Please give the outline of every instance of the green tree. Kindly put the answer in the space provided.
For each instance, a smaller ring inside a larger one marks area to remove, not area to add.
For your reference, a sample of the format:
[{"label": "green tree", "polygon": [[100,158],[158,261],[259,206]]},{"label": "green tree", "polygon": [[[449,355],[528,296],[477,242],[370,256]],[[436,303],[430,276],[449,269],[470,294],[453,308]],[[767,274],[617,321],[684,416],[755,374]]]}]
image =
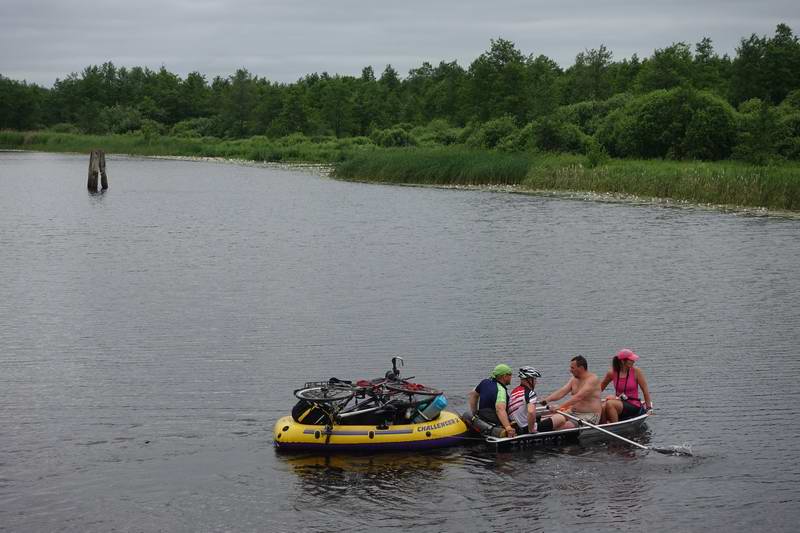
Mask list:
[{"label": "green tree", "polygon": [[277,121],[284,107],[284,93],[288,91],[284,86],[264,80],[258,84],[258,91],[257,102],[253,111],[254,131],[258,134],[263,134],[271,136],[276,136],[281,135]]},{"label": "green tree", "polygon": [[305,101],[305,94],[302,88],[298,85],[294,85],[287,90],[280,115],[277,119],[277,131],[284,135],[295,133],[308,133],[310,128],[310,122],[308,112],[308,108]]},{"label": "green tree", "polygon": [[361,78],[362,83],[371,83],[376,81],[374,73],[372,66],[367,66],[362,69]]},{"label": "green tree", "polygon": [[765,97],[767,92],[766,86],[767,74],[764,60],[766,52],[766,38],[752,34],[749,38],[741,40],[737,51],[737,55],[733,62],[732,69],[731,91],[734,103],[738,104],[752,98]]},{"label": "green tree", "polygon": [[573,65],[566,71],[563,80],[564,85],[563,98],[565,103],[573,103],[588,100],[603,100],[611,96],[612,82],[609,71],[612,63],[612,53],[602,44],[599,49],[587,50],[578,54]]},{"label": "green tree", "polygon": [[778,141],[778,152],[783,156],[789,159],[796,160],[800,160],[800,89],[796,89],[788,94],[778,108],[779,117],[778,122],[779,129],[783,135]]},{"label": "green tree", "polygon": [[228,78],[222,93],[222,97],[220,118],[226,135],[236,138],[251,133],[252,123],[252,113],[255,106],[257,92],[254,77],[245,69],[238,69],[234,75]]},{"label": "green tree", "polygon": [[612,94],[617,94],[622,93],[633,92],[635,88],[635,81],[642,67],[642,63],[639,59],[637,54],[633,54],[632,58],[609,64],[608,76],[611,81],[612,89]]},{"label": "green tree", "polygon": [[464,124],[469,113],[468,105],[466,101],[467,89],[467,72],[456,62],[447,62],[441,61],[438,66],[430,71],[430,75],[420,102],[424,119],[429,120],[436,118],[441,118],[456,124]]},{"label": "green tree", "polygon": [[318,98],[318,103],[320,107],[320,116],[326,126],[337,137],[352,135],[354,127],[353,107],[351,97],[351,83],[345,78],[336,76],[321,83],[320,94]]},{"label": "green tree", "polygon": [[721,58],[715,51],[711,39],[705,36],[700,42],[696,43],[693,61],[693,84],[696,88],[706,90],[712,91],[721,96],[726,96],[728,92],[727,82],[725,81],[730,65],[730,59],[726,56]]},{"label": "green tree", "polygon": [[378,82],[389,91],[392,92],[398,91],[400,88],[401,82],[395,69],[389,64],[387,64]]},{"label": "green tree", "polygon": [[211,92],[205,77],[198,72],[192,72],[188,74],[187,78],[180,83],[178,91],[179,97],[179,103],[177,107],[177,117],[181,120],[207,116],[211,113],[210,102]]},{"label": "green tree", "polygon": [[752,98],[760,98],[778,105],[790,91],[800,87],[800,44],[787,25],[779,24],[773,37],[769,39],[752,34],[749,38],[741,40],[737,53],[732,65],[731,86],[732,99],[737,104]]},{"label": "green tree", "polygon": [[639,92],[648,92],[660,89],[669,89],[683,85],[691,85],[693,70],[693,60],[689,45],[679,42],[663,49],[657,49],[651,58],[644,62],[640,71],[635,80],[635,86]]},{"label": "green tree", "polygon": [[527,114],[526,60],[511,41],[500,39],[492,39],[489,51],[482,53],[469,67],[469,93],[474,117],[482,122],[505,115],[513,116],[516,120],[523,121]]},{"label": "green tree", "polygon": [[37,86],[11,80],[0,75],[0,130],[5,129],[27,130],[36,128],[41,124],[43,119],[42,110],[43,102],[47,94],[46,90]]},{"label": "green tree", "polygon": [[788,137],[787,132],[781,131],[778,110],[768,102],[755,99],[745,108],[747,112],[741,114],[737,144],[733,153],[733,157],[757,164],[766,164],[777,157],[780,141]]},{"label": "green tree", "polygon": [[776,28],[775,35],[767,43],[765,57],[768,87],[767,98],[774,104],[778,104],[793,90],[800,88],[800,42],[787,24],[779,24]]},{"label": "green tree", "polygon": [[373,76],[370,82],[368,72],[366,76],[362,71],[362,76],[357,85],[352,97],[353,119],[356,133],[360,136],[368,136],[372,130],[373,125],[378,125],[384,124],[382,100],[382,94],[379,86],[375,81]]},{"label": "green tree", "polygon": [[543,55],[540,55],[534,59],[529,61],[527,67],[527,71],[529,99],[528,111],[526,115],[526,121],[534,120],[550,114],[557,108],[560,98],[559,79],[562,75],[562,71],[556,62]]}]

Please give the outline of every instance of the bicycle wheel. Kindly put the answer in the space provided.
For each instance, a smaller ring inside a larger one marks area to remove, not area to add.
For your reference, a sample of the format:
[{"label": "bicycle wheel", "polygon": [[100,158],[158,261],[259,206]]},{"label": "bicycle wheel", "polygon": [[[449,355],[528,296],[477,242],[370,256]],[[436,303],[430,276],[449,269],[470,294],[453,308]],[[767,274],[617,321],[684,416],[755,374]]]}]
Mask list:
[{"label": "bicycle wheel", "polygon": [[334,384],[329,385],[315,386],[296,390],[294,393],[297,398],[308,401],[320,403],[331,402],[336,402],[346,400],[352,397],[355,391],[351,386]]},{"label": "bicycle wheel", "polygon": [[389,382],[385,384],[386,388],[392,391],[411,395],[434,396],[442,395],[442,391],[420,384],[401,381],[397,382]]}]

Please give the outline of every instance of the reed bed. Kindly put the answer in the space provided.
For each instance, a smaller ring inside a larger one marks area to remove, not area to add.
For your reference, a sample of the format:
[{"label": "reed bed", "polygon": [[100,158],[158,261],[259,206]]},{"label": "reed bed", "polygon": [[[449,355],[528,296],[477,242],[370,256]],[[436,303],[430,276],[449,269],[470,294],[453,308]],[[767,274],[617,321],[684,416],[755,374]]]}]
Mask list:
[{"label": "reed bed", "polygon": [[611,160],[605,164],[591,168],[584,156],[561,154],[506,154],[498,152],[445,149],[393,149],[361,154],[337,166],[335,176],[346,180],[445,185],[515,185],[524,190],[570,191],[620,194],[651,198],[660,198],[704,204],[729,205],[744,207],[760,207],[779,210],[800,211],[800,164],[784,163],[767,166],[754,166],[733,161],[711,162],[648,160]]},{"label": "reed bed", "polygon": [[768,166],[755,166],[731,161],[721,162],[690,162],[651,160],[613,160],[606,165],[593,168],[574,162],[558,166],[533,164],[524,183],[524,188],[535,189],[584,191],[622,194],[653,198],[664,198],[695,203],[767,208],[781,210],[800,211],[800,165],[787,163]]},{"label": "reed bed", "polygon": [[337,165],[335,172],[337,178],[356,181],[375,181],[412,184],[457,185],[519,185],[525,180],[532,160],[529,155],[459,149],[421,149],[393,148],[360,153]]}]

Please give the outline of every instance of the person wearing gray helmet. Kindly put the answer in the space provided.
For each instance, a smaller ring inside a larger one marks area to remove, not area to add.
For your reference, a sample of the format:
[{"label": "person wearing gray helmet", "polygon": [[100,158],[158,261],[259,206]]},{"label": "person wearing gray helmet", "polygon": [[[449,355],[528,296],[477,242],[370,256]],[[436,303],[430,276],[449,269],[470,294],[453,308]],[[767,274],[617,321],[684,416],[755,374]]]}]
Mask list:
[{"label": "person wearing gray helmet", "polygon": [[509,406],[509,417],[512,423],[516,425],[518,434],[531,433],[537,432],[536,406],[537,398],[535,390],[536,382],[537,378],[541,377],[540,372],[531,366],[522,366],[517,373],[520,380],[520,385],[513,389],[510,395]]}]

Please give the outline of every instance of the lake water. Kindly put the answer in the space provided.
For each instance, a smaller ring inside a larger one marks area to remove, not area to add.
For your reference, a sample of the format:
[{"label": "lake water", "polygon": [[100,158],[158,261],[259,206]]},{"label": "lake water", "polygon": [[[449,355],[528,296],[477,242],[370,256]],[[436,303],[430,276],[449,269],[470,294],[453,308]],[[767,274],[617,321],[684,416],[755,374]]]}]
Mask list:
[{"label": "lake water", "polygon": [[[695,531],[703,529],[795,531],[800,517],[800,407],[800,221],[689,209],[580,201],[499,193],[343,183],[298,170],[204,162],[108,157],[110,191],[90,196],[85,189],[88,156],[0,152],[0,531],[363,531],[409,529],[416,531]],[[621,347],[633,347],[648,378],[657,413],[636,440],[660,446],[692,444],[693,458],[644,452],[616,442],[498,454],[477,444],[428,453],[358,457],[287,456],[274,452],[271,426],[294,405],[292,391],[307,380],[380,377],[394,354],[405,357],[405,373],[446,390],[454,411],[465,408],[467,392],[497,363],[532,364],[541,371],[540,392],[549,392],[567,381],[570,356],[584,353],[592,370],[605,373],[613,353]]]}]

